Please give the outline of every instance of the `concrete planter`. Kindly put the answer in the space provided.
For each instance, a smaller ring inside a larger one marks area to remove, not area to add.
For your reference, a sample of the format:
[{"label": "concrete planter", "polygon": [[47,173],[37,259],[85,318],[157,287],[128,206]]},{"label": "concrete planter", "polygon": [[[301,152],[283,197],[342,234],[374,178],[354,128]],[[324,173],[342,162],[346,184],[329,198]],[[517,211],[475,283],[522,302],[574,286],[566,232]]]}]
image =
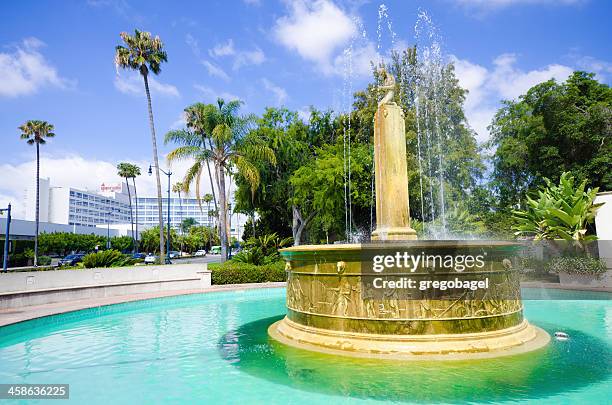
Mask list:
[{"label": "concrete planter", "polygon": [[0,274],[0,308],[11,308],[82,299],[134,294],[159,291],[208,288],[211,284],[211,276],[206,264],[176,264],[174,265],[142,266],[134,266],[119,268],[100,268],[76,270],[59,270]]},{"label": "concrete planter", "polygon": [[586,274],[572,274],[565,272],[559,272],[559,278],[561,286],[583,286],[603,288],[612,288],[612,273],[609,269],[606,273],[596,275]]}]

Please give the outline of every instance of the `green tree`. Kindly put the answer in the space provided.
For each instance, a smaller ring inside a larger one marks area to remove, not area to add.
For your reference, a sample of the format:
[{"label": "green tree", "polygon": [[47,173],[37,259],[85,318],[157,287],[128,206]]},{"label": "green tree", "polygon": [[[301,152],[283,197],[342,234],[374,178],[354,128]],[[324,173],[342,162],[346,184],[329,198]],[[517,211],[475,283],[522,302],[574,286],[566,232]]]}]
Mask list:
[{"label": "green tree", "polygon": [[45,144],[47,138],[55,137],[54,126],[45,121],[35,120],[29,120],[18,128],[21,132],[20,138],[25,140],[30,145],[36,145],[36,179],[35,224],[35,232],[34,251],[33,264],[36,268],[38,264],[38,248],[39,226],[40,204],[39,194],[40,188],[40,145]]},{"label": "green tree", "polygon": [[[152,227],[142,232],[140,240],[141,250],[149,253],[153,253],[160,254],[160,257],[163,257],[160,252],[159,237],[159,229],[156,227]],[[175,229],[171,228],[170,231],[170,250],[175,250],[179,249],[180,245],[180,241]],[[165,235],[166,228],[162,229]]]},{"label": "green tree", "polygon": [[131,232],[131,236],[133,240],[133,250],[136,246],[136,239],[134,231],[134,219],[132,201],[131,192],[129,184],[129,179],[135,179],[136,175],[140,175],[140,168],[133,164],[125,162],[117,164],[118,176],[125,179],[128,191],[128,195],[130,210]]},{"label": "green tree", "polygon": [[167,55],[163,48],[163,43],[157,35],[154,39],[149,32],[143,32],[135,29],[134,37],[123,31],[120,35],[126,46],[118,45],[115,49],[115,63],[117,67],[134,70],[138,71],[143,77],[147,101],[153,151],[153,156],[156,178],[158,206],[158,218],[159,244],[160,256],[164,257],[164,240],[163,227],[162,196],[158,157],[157,145],[151,100],[149,87],[148,76],[151,72],[156,75],[161,72],[161,64],[167,61]]},{"label": "green tree", "polygon": [[[222,99],[218,99],[217,105],[202,106],[203,114],[196,119],[202,119],[206,122],[198,125],[198,127],[206,128],[206,138],[202,140],[202,135],[188,130],[171,131],[166,136],[166,142],[173,142],[181,145],[168,154],[167,158],[171,162],[175,160],[188,158],[196,160],[184,177],[185,190],[191,184],[195,182],[196,188],[196,196],[200,201],[199,182],[203,168],[208,162],[213,162],[215,169],[215,183],[217,187],[219,198],[219,229],[222,251],[222,262],[227,259],[228,248],[229,244],[227,227],[228,223],[228,210],[226,174],[234,168],[243,177],[248,180],[253,194],[260,184],[260,174],[254,161],[265,161],[275,165],[276,161],[273,151],[256,137],[248,134],[249,124],[253,117],[243,117],[238,115],[238,110],[242,103],[238,101],[231,101],[227,103]],[[190,123],[187,115],[188,129]]]},{"label": "green tree", "polygon": [[578,182],[586,181],[587,186],[612,190],[612,88],[596,81],[593,74],[576,71],[563,84],[552,80],[538,84],[530,89],[516,101],[505,101],[503,106],[496,114],[490,127],[492,138],[489,146],[494,148],[492,184],[502,207],[527,207],[526,194],[546,184],[545,177],[556,183],[562,173],[570,170]]},{"label": "green tree", "polygon": [[182,233],[188,233],[191,227],[192,227],[198,224],[196,220],[192,217],[188,217],[184,219],[183,219],[181,223],[181,229]]}]

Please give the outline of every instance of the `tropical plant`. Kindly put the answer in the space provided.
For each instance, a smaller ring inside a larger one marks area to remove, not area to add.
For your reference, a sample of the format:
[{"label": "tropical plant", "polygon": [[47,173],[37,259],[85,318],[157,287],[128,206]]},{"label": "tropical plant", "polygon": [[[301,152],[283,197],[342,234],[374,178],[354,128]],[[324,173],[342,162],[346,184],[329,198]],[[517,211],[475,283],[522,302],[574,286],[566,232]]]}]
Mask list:
[{"label": "tropical plant", "polygon": [[[159,231],[156,226],[146,230],[141,233],[140,243],[141,251],[156,254],[160,253],[159,248]],[[170,232],[170,250],[174,250],[179,249],[180,245],[180,241],[175,229],[171,227]],[[165,235],[167,228],[163,227],[162,231]],[[160,254],[160,257],[165,257]]]},{"label": "tropical plant", "polygon": [[549,179],[545,178],[546,187],[538,191],[537,200],[527,196],[527,210],[513,210],[513,217],[517,223],[514,227],[516,236],[532,236],[535,240],[556,239],[583,242],[597,239],[597,235],[587,235],[587,226],[593,222],[598,209],[603,203],[595,204],[594,201],[599,188],[585,190],[587,180],[582,181],[576,188],[574,178],[569,172],[564,172],[561,176],[558,185],[553,184]]},{"label": "tropical plant", "polygon": [[187,192],[191,184],[195,183],[197,200],[201,199],[199,183],[204,166],[212,162],[215,168],[215,185],[218,191],[219,199],[219,229],[222,252],[222,261],[226,260],[229,246],[228,233],[228,211],[226,175],[233,168],[250,183],[253,194],[259,186],[260,180],[260,174],[255,162],[265,161],[275,165],[276,161],[273,151],[256,136],[249,136],[248,129],[253,117],[243,117],[238,115],[238,110],[243,102],[237,100],[226,102],[222,99],[218,99],[216,106],[211,104],[207,105],[199,103],[186,108],[187,129],[171,131],[167,133],[165,139],[166,143],[173,142],[181,145],[168,154],[168,161],[184,159],[194,159],[195,163],[188,169],[183,182]]},{"label": "tropical plant", "polygon": [[149,32],[143,32],[135,29],[134,37],[125,32],[120,33],[121,38],[127,46],[120,45],[116,46],[115,59],[116,66],[121,68],[135,70],[139,72],[143,77],[147,101],[153,151],[153,156],[156,178],[158,206],[158,216],[159,244],[160,256],[164,257],[164,240],[163,227],[162,196],[158,157],[157,146],[151,99],[149,87],[148,76],[150,72],[156,75],[160,73],[162,63],[167,61],[167,55],[163,48],[163,43],[157,35],[154,39]]},{"label": "tropical plant", "polygon": [[111,249],[107,250],[101,251],[95,253],[91,253],[83,257],[82,263],[85,268],[94,268],[117,267],[129,266],[136,263],[136,259],[133,259],[131,256],[123,254],[116,250]]},{"label": "tropical plant", "polygon": [[54,126],[45,121],[35,120],[29,120],[18,128],[21,132],[20,138],[25,140],[30,145],[36,145],[36,170],[35,223],[35,232],[34,249],[33,264],[35,268],[38,264],[38,245],[39,227],[40,205],[39,197],[40,187],[40,145],[47,143],[46,142],[46,138],[50,138],[55,136],[54,130]]},{"label": "tropical plant", "polygon": [[293,242],[293,237],[281,238],[275,233],[249,238],[245,243],[244,250],[233,256],[232,261],[254,264],[259,265],[274,262],[280,260],[280,256],[278,250],[290,246]]},{"label": "tropical plant", "polygon": [[118,176],[125,179],[128,193],[130,212],[131,230],[131,234],[133,241],[133,250],[136,246],[136,240],[134,230],[134,219],[132,201],[131,192],[129,184],[129,179],[132,178],[133,179],[140,174],[140,168],[133,164],[125,162],[117,164]]}]

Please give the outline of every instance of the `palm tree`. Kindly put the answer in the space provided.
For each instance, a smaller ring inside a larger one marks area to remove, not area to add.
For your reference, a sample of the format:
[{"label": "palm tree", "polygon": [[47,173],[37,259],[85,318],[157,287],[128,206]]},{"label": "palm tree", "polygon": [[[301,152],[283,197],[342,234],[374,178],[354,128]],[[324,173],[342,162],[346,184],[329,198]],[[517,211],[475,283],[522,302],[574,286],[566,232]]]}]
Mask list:
[{"label": "palm tree", "polygon": [[120,45],[116,46],[115,59],[115,63],[117,67],[139,71],[143,78],[148,105],[149,123],[151,134],[157,187],[158,213],[160,240],[160,257],[164,257],[164,247],[165,243],[164,238],[161,182],[160,178],[158,156],[153,114],[148,79],[149,72],[159,74],[161,70],[160,64],[167,61],[167,55],[163,48],[163,44],[159,37],[152,38],[151,33],[135,30],[134,37],[125,32],[120,33],[121,38],[128,47]]},{"label": "palm tree", "polygon": [[138,210],[138,205],[137,190],[135,182],[136,177],[141,175],[140,167],[134,166],[133,174],[132,179],[134,192],[135,208],[135,251],[139,253],[139,232],[138,225],[139,227]]},{"label": "palm tree", "polygon": [[183,183],[181,182],[177,182],[173,184],[172,188],[172,192],[177,193],[178,193],[179,202],[179,206],[180,222],[182,222],[182,207],[181,192],[184,188]]},{"label": "palm tree", "polygon": [[276,164],[274,153],[254,132],[249,133],[249,125],[253,118],[238,116],[238,110],[243,102],[237,100],[225,103],[223,99],[217,99],[217,105],[204,105],[196,104],[186,109],[186,111],[197,108],[203,113],[191,116],[187,114],[187,127],[193,129],[198,128],[202,130],[200,134],[193,130],[184,130],[172,131],[166,134],[165,143],[172,142],[181,145],[168,154],[167,158],[170,162],[181,159],[194,159],[195,163],[189,168],[183,181],[184,189],[188,190],[191,183],[196,182],[196,197],[200,200],[199,188],[198,184],[205,164],[212,162],[215,168],[215,183],[217,187],[219,199],[219,229],[222,251],[222,261],[227,258],[228,244],[227,219],[228,211],[226,184],[226,174],[231,168],[235,168],[238,174],[246,179],[250,185],[253,195],[259,186],[260,180],[260,173],[254,162],[261,160]]},{"label": "palm tree", "polygon": [[129,201],[131,226],[131,232],[133,243],[132,251],[134,252],[136,248],[136,240],[134,232],[134,222],[133,209],[132,204],[131,191],[129,187],[129,179],[132,178],[133,179],[140,174],[140,168],[133,164],[125,162],[117,164],[118,175],[126,180]]},{"label": "palm tree", "polygon": [[210,210],[210,202],[214,201],[213,200],[213,195],[209,193],[208,193],[204,195],[202,199],[207,205],[207,214],[209,225],[212,229]]},{"label": "palm tree", "polygon": [[38,246],[39,224],[39,216],[40,212],[39,195],[40,163],[40,145],[46,143],[46,138],[50,138],[55,136],[54,130],[54,126],[45,121],[35,120],[29,120],[18,128],[21,132],[20,138],[25,140],[30,145],[36,145],[36,184],[35,235],[34,258],[33,266],[37,268],[38,260]]}]

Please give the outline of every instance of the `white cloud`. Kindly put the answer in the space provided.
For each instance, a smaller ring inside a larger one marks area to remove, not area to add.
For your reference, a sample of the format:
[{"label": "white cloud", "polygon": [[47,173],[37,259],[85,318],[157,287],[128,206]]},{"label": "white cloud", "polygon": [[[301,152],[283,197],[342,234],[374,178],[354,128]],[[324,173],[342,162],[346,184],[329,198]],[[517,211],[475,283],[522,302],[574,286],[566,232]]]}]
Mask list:
[{"label": "white cloud", "polygon": [[288,49],[296,51],[302,58],[314,62],[323,73],[329,74],[334,72],[334,55],[339,49],[343,49],[357,33],[357,26],[350,16],[329,0],[319,0],[312,2],[306,2],[302,0],[291,2],[289,15],[278,18],[274,30],[274,34],[277,40]]},{"label": "white cloud", "polygon": [[198,84],[194,84],[194,88],[200,92],[206,101],[211,102],[216,102],[217,98],[221,98],[227,101],[237,100],[241,100],[240,97],[231,93],[224,91],[219,92],[209,87]]},{"label": "white cloud", "polygon": [[516,67],[516,54],[503,54],[494,59],[492,68],[488,69],[483,66],[452,56],[451,59],[455,66],[456,75],[461,86],[469,91],[465,104],[465,110],[468,121],[473,129],[477,132],[479,141],[487,140],[489,134],[486,128],[490,123],[498,107],[500,99],[516,99],[530,88],[539,83],[553,78],[559,81],[564,81],[573,71],[572,67],[556,64],[552,64],[540,69],[524,71]]},{"label": "white cloud", "polygon": [[[186,41],[187,45],[191,48],[193,54],[198,58],[200,63],[207,69],[209,75],[215,77],[221,78],[221,79],[226,81],[230,81],[230,77],[222,68],[203,58],[198,41],[190,34],[186,34]],[[213,56],[212,52],[208,52]],[[221,52],[225,52],[222,49]]]},{"label": "white cloud", "polygon": [[231,57],[233,60],[232,70],[239,70],[242,66],[253,65],[258,65],[264,62],[266,59],[264,52],[258,47],[256,47],[252,50],[237,50],[234,46],[234,42],[230,38],[227,42],[218,44],[208,51],[209,55],[213,58]]},{"label": "white cloud", "polygon": [[31,37],[23,40],[20,45],[16,46],[15,51],[8,53],[0,53],[0,96],[13,97],[34,94],[40,89],[47,86],[63,89],[71,88],[77,85],[75,81],[62,78],[58,73],[56,68],[49,63],[39,51],[45,44],[37,38]]},{"label": "white cloud", "polygon": [[203,58],[200,62],[205,66],[210,76],[221,78],[222,80],[229,81],[230,79],[229,75],[221,68],[218,66],[204,59]]},{"label": "white cloud", "polygon": [[241,51],[236,54],[234,59],[233,68],[235,70],[237,70],[243,66],[252,65],[259,65],[266,60],[264,52],[259,48],[257,47],[251,51]]},{"label": "white cloud", "polygon": [[349,71],[352,77],[367,77],[372,75],[372,62],[376,64],[381,58],[380,54],[376,50],[375,46],[371,41],[363,45],[355,47],[351,50],[345,49],[343,53],[337,56],[334,61],[334,73],[340,75],[349,75]]},{"label": "white cloud", "polygon": [[[135,72],[123,72],[126,74],[120,74],[116,75],[114,83],[115,88],[124,94],[135,95],[141,95],[145,92],[142,76]],[[148,80],[151,93],[162,96],[177,97],[181,96],[178,90],[175,86],[169,84],[165,84],[158,81],[152,76],[150,75]]]},{"label": "white cloud", "polygon": [[234,48],[233,40],[229,39],[227,43],[223,44],[218,44],[210,50],[209,49],[209,54],[213,57],[218,57],[234,55],[236,52]]},{"label": "white cloud", "polygon": [[287,93],[285,89],[281,87],[276,85],[264,77],[261,81],[265,89],[274,94],[276,101],[276,105],[278,106],[282,105],[287,98],[288,97]]},{"label": "white cloud", "polygon": [[[102,183],[117,183],[122,180],[117,175],[116,164],[122,161],[129,161],[139,166],[142,174],[136,180],[138,196],[156,196],[156,189],[155,176],[149,176],[147,172],[150,161],[133,161],[129,159],[119,159],[115,162],[88,158],[75,154],[61,156],[42,155],[41,160],[41,177],[50,178],[51,186],[60,186],[97,191]],[[32,159],[18,164],[0,164],[0,170],[4,175],[0,177],[0,206],[4,206],[11,201],[17,217],[23,217],[23,203],[24,189],[34,182],[35,166],[36,161]],[[192,160],[174,162],[172,166],[173,176],[172,180],[177,181],[183,177],[192,162]],[[201,183],[202,193],[210,192],[210,186],[204,175]],[[160,156],[160,165],[163,169],[168,166],[164,156]],[[69,166],[70,170],[66,170]]]},{"label": "white cloud", "polygon": [[579,69],[586,71],[586,72],[595,73],[597,80],[604,83],[608,82],[609,76],[612,72],[612,63],[601,60],[593,57],[587,56],[581,56],[574,53],[570,55],[570,57]]}]

